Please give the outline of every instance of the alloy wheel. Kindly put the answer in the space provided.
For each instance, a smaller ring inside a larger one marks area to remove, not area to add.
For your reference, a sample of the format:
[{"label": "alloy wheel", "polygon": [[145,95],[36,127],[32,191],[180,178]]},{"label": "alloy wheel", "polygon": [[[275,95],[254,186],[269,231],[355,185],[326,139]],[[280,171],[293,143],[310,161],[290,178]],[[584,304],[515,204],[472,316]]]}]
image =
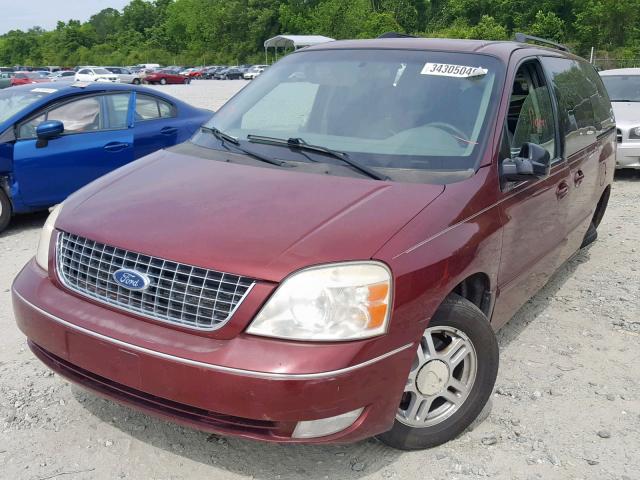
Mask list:
[{"label": "alloy wheel", "polygon": [[477,369],[477,355],[473,344],[464,332],[450,326],[437,326],[426,329],[418,346],[416,354],[405,388],[401,403],[396,414],[396,419],[403,424],[412,427],[422,428],[432,426],[443,422],[457,411],[466,400],[474,385]]}]

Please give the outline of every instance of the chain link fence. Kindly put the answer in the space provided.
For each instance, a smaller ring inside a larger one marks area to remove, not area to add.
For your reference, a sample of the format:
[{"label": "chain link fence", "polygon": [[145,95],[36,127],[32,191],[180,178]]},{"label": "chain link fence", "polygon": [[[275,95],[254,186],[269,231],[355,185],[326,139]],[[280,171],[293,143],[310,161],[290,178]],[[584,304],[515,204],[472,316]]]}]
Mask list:
[{"label": "chain link fence", "polygon": [[604,58],[594,58],[593,63],[598,70],[604,70],[622,68],[640,68],[640,58],[626,58],[622,59],[614,58],[602,57]]}]

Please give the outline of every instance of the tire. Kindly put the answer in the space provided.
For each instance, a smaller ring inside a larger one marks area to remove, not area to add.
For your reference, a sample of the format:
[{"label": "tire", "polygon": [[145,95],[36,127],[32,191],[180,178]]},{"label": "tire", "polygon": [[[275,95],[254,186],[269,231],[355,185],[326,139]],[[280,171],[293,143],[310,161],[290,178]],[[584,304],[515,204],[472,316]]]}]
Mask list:
[{"label": "tire", "polygon": [[597,240],[598,234],[597,229],[603,218],[607,208],[611,190],[607,189],[600,198],[590,225],[586,233],[580,248],[584,248],[591,244]]},{"label": "tire", "polygon": [[167,84],[167,80],[165,78],[161,78],[159,82],[161,85],[165,85]]},{"label": "tire", "polygon": [[183,83],[186,85],[189,85],[190,84],[190,80],[189,78],[185,78]]},{"label": "tire", "polygon": [[[455,294],[451,294],[441,305],[430,322],[422,337],[392,429],[377,437],[385,444],[401,450],[416,450],[430,448],[440,445],[458,436],[474,421],[484,408],[492,392],[497,376],[499,361],[499,351],[496,337],[487,318],[474,304]],[[441,396],[456,399],[455,403]],[[455,362],[453,369],[449,367],[451,361]],[[432,338],[429,346],[426,337]],[[451,353],[451,358],[447,359],[446,353]],[[424,408],[429,408],[425,417],[424,413]],[[449,375],[448,371],[453,371],[453,376]]]},{"label": "tire", "polygon": [[135,78],[132,83],[135,85],[140,85],[141,81],[139,80],[141,79]]},{"label": "tire", "polygon": [[12,216],[12,206],[10,201],[5,192],[0,188],[0,232],[5,230],[9,224]]}]

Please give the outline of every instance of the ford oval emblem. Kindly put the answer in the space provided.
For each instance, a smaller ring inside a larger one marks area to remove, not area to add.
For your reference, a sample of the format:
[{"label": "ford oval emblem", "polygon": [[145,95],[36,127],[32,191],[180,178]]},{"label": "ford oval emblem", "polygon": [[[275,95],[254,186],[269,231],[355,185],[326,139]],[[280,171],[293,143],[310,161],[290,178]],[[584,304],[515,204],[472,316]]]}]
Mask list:
[{"label": "ford oval emblem", "polygon": [[148,276],[135,270],[124,268],[118,270],[111,275],[118,285],[129,290],[140,291],[144,290],[149,287],[151,282]]}]

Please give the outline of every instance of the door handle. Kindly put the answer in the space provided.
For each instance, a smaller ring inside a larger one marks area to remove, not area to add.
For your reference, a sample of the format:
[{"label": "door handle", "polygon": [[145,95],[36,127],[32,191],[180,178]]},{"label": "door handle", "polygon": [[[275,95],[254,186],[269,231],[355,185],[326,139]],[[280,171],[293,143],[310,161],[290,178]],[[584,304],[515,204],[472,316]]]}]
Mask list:
[{"label": "door handle", "polygon": [[104,150],[106,150],[112,152],[118,152],[123,150],[129,147],[129,143],[117,142],[110,142],[104,146]]},{"label": "door handle", "polygon": [[558,185],[556,192],[557,199],[561,199],[567,196],[569,192],[569,185],[564,181]]},{"label": "door handle", "polygon": [[176,133],[177,132],[177,128],[173,127],[165,127],[160,130],[161,134],[166,135],[172,135]]},{"label": "door handle", "polygon": [[574,184],[577,186],[579,186],[582,182],[584,179],[584,172],[583,174],[582,170],[578,170],[574,175]]}]

